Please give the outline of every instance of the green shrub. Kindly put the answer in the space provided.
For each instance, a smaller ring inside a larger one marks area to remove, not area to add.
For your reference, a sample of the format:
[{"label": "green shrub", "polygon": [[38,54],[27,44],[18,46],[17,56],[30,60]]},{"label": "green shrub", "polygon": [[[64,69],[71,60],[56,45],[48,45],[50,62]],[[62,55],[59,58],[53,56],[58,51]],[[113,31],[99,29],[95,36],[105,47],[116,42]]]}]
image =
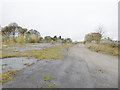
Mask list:
[{"label": "green shrub", "polygon": [[10,44],[13,44],[14,42],[13,38],[10,38],[9,41]]},{"label": "green shrub", "polygon": [[41,36],[38,40],[39,43],[43,43],[43,38]]},{"label": "green shrub", "polygon": [[88,41],[84,41],[83,44],[86,44],[87,42]]},{"label": "green shrub", "polygon": [[43,78],[45,79],[43,80],[47,81],[51,81],[52,78],[51,78],[47,76]]},{"label": "green shrub", "polygon": [[38,41],[38,36],[36,34],[32,34],[31,36],[33,41],[33,43],[37,43]]},{"label": "green shrub", "polygon": [[26,41],[23,35],[20,36],[16,39],[17,43],[25,43]]},{"label": "green shrub", "polygon": [[26,42],[31,43],[37,43],[38,41],[38,36],[35,34],[27,34],[25,40],[26,38]]},{"label": "green shrub", "polygon": [[56,41],[52,40],[51,43],[52,44],[56,44]]}]

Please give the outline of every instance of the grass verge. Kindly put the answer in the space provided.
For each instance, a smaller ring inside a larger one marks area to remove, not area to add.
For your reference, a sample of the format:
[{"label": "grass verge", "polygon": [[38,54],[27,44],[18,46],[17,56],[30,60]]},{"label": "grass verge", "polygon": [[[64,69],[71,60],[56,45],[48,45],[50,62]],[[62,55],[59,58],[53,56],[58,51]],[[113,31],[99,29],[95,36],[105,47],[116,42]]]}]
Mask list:
[{"label": "grass verge", "polygon": [[91,49],[90,50],[102,53],[116,56],[120,57],[120,53],[118,51],[119,47],[118,49],[119,46],[115,44],[101,44],[89,43],[88,45],[87,43],[87,48]]}]

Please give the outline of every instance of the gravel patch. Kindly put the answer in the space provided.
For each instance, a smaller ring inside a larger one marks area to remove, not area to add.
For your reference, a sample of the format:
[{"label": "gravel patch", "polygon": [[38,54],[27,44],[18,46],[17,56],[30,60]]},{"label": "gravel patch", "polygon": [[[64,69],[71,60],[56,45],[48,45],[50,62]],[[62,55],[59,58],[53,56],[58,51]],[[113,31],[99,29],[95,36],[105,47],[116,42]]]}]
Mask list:
[{"label": "gravel patch", "polygon": [[46,47],[54,47],[59,45],[61,44],[54,44],[56,45],[48,44],[40,44],[36,45],[30,45],[22,47],[7,47],[6,50],[12,49],[18,51],[23,52],[27,50],[33,50],[44,49]]},{"label": "gravel patch", "polygon": [[8,58],[0,59],[0,62],[2,59],[2,66],[4,64],[8,64],[5,66],[3,66],[3,73],[9,70],[20,70],[26,67],[24,64],[25,63],[29,63],[30,64],[35,63],[37,59],[33,57],[32,56],[29,60],[27,57],[15,57],[11,58]]},{"label": "gravel patch", "polygon": [[40,44],[34,45],[30,45],[28,46],[39,47],[54,47],[59,45],[61,44],[57,44],[53,45],[48,43],[46,44]]},{"label": "gravel patch", "polygon": [[34,47],[10,47],[6,48],[7,50],[10,49],[15,49],[17,51],[23,52],[27,50],[35,50],[42,49],[44,48]]}]

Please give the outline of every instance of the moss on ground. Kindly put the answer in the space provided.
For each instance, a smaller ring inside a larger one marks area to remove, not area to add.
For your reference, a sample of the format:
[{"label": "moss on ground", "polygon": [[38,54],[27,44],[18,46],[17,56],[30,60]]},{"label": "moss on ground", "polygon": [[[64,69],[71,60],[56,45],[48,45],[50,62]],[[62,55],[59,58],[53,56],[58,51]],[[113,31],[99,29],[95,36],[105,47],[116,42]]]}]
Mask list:
[{"label": "moss on ground", "polygon": [[0,75],[0,83],[5,83],[13,79],[15,77],[13,76],[17,74],[16,73],[19,71],[17,70],[8,70],[8,72],[1,74]]},{"label": "moss on ground", "polygon": [[2,64],[2,66],[7,66],[7,64]]},{"label": "moss on ground", "polygon": [[28,55],[30,56],[28,57],[34,57],[38,58],[37,62],[38,61],[46,59],[64,59],[62,58],[66,55],[62,54],[58,54],[61,52],[65,52],[60,49],[67,49],[71,46],[69,45],[62,45],[60,46],[53,47],[47,48],[44,49],[46,50],[29,50],[24,52]]},{"label": "moss on ground", "polygon": [[32,45],[36,45],[40,43],[17,43],[9,44],[3,43],[3,45],[6,44],[4,45],[8,45],[7,46],[3,46],[2,49],[9,47],[22,47]]},{"label": "moss on ground", "polygon": [[26,54],[22,54],[21,52],[14,53],[4,52],[3,54],[2,52],[2,57],[0,57],[1,58],[5,58],[18,57],[27,57],[27,55]]},{"label": "moss on ground", "polygon": [[[17,57],[29,57],[27,58],[35,57],[39,60],[36,61],[38,61],[46,59],[63,59],[63,58],[65,55],[61,53],[66,51],[62,51],[62,49],[67,49],[71,47],[72,46],[71,44],[67,44],[53,47],[45,48],[44,50],[38,49],[40,50],[28,50],[24,52],[24,54],[19,51],[15,52],[15,49],[5,50],[5,48],[10,47],[19,47],[17,46],[21,47],[27,45],[25,44],[20,44],[22,45],[16,44],[8,44],[10,45],[6,46],[3,48],[2,49],[3,52],[1,56],[0,54],[0,58],[4,58]],[[19,71],[16,70],[9,70],[8,72],[1,74],[0,75],[0,81],[1,83],[5,83],[13,79],[15,74]],[[46,76],[45,78],[44,76],[44,80],[46,81],[50,81],[51,79],[51,78]],[[24,65],[30,66],[32,64],[25,63]],[[49,85],[48,87],[54,88],[54,87]],[[31,45],[37,45],[35,44],[28,44]],[[8,65],[6,64],[4,65],[2,66],[4,66]]]},{"label": "moss on ground", "polygon": [[44,81],[51,81],[52,78],[47,76],[45,78],[44,76]]},{"label": "moss on ground", "polygon": [[[18,51],[15,53],[9,53],[8,51],[4,51],[4,53],[2,53],[2,56],[0,58],[4,58],[17,57],[28,57],[28,58],[32,57],[36,57],[38,60],[36,61],[39,61],[45,59],[64,59],[62,58],[66,55],[62,54],[58,54],[61,52],[65,52],[60,49],[67,49],[72,46],[69,44],[67,45],[62,45],[54,47],[45,48],[44,50],[38,49],[40,50],[28,50],[24,52],[24,54]],[[15,50],[11,51],[11,52],[15,52],[13,51]]]},{"label": "moss on ground", "polygon": [[55,87],[50,85],[46,85],[51,88],[57,88]]},{"label": "moss on ground", "polygon": [[23,63],[25,64],[23,65],[30,66],[34,63],[31,64],[27,63]]}]

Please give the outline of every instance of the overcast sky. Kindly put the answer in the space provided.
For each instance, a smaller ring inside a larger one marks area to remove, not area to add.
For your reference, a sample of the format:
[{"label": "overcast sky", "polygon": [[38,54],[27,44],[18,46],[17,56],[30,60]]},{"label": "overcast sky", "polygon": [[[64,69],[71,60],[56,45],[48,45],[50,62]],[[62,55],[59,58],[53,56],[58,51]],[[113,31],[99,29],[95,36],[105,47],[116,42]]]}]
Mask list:
[{"label": "overcast sky", "polygon": [[109,36],[110,37],[115,40],[118,39],[118,1],[120,0],[2,0],[2,2],[0,6],[0,24],[2,27],[7,25],[12,22],[16,22],[17,23],[21,26],[25,28],[31,29],[35,29],[39,31],[43,37],[46,36],[53,36],[55,35],[65,37],[69,37],[73,39],[75,42],[75,40],[80,41],[84,40],[84,37],[87,33],[96,31],[97,28],[102,25],[103,26],[103,30],[105,33],[105,37]]}]

